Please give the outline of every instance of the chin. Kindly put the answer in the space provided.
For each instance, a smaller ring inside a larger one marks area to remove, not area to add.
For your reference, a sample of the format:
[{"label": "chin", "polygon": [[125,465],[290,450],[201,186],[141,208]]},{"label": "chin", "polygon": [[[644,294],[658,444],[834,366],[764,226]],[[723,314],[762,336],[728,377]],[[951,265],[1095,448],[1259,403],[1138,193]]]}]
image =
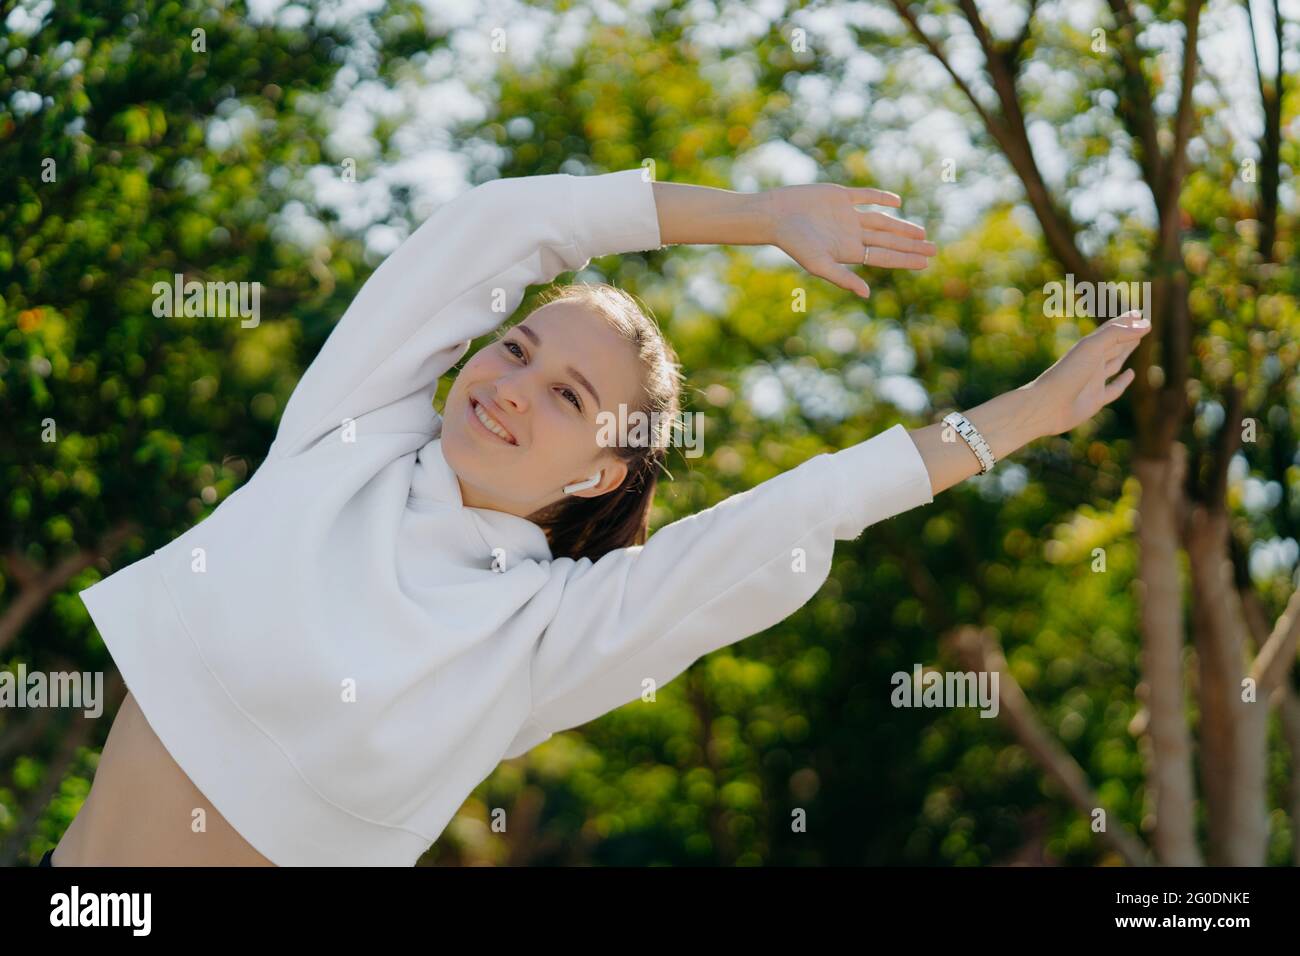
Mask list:
[{"label": "chin", "polygon": [[467,459],[472,458],[473,451],[464,432],[463,426],[444,421],[440,436],[444,455],[447,460],[460,473],[464,466],[470,463]]}]

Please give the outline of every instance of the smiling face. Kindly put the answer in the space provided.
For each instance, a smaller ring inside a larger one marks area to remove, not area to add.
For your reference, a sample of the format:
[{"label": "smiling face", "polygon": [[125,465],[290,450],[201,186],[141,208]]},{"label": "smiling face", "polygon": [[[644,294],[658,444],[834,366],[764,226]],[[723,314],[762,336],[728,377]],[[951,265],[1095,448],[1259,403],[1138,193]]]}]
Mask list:
[{"label": "smiling face", "polygon": [[444,456],[458,477],[464,505],[527,516],[564,497],[563,486],[584,481],[601,469],[600,483],[572,494],[592,498],[620,485],[627,471],[614,450],[598,444],[601,410],[617,416],[620,402],[629,412],[642,407],[641,367],[634,348],[599,315],[579,302],[557,301],[538,309],[500,338],[479,350],[456,377],[445,404],[441,437]]}]

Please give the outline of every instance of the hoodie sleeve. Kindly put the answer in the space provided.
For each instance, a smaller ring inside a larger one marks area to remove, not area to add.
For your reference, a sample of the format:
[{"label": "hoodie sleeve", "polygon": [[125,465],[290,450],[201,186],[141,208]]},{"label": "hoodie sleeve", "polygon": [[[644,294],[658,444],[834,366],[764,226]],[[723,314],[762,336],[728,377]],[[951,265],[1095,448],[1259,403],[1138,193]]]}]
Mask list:
[{"label": "hoodie sleeve", "polygon": [[592,257],[661,248],[660,234],[651,181],[638,168],[592,176],[556,174],[495,180],[475,187],[440,207],[370,275],[295,388],[281,418],[269,458],[299,453],[346,422],[370,415],[363,427],[382,432],[432,432],[436,416],[432,406],[438,379],[466,354],[473,339],[497,329],[518,307],[528,286],[549,282],[562,272],[581,270]]},{"label": "hoodie sleeve", "polygon": [[707,653],[772,627],[804,605],[821,587],[829,574],[836,540],[855,540],[866,527],[934,500],[928,470],[907,429],[900,423],[868,440],[838,452],[823,454],[710,508],[667,525],[650,536],[645,545],[614,550],[595,561],[555,562],[567,574],[558,608],[536,648],[532,666],[532,713],[506,755],[515,756],[559,731],[585,723],[641,696],[648,680],[660,688]]}]

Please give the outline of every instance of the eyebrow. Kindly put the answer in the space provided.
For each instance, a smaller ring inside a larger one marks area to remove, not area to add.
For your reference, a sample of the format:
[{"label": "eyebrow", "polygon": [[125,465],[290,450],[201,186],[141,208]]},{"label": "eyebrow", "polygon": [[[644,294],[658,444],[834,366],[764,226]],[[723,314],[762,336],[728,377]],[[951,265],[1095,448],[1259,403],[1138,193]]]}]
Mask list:
[{"label": "eyebrow", "polygon": [[[581,385],[587,389],[599,406],[601,401],[595,388],[583,375],[571,366],[567,366],[567,371],[577,379]],[[540,338],[533,329],[522,324],[514,327],[520,332],[529,338],[534,345],[540,347],[542,343]]]}]

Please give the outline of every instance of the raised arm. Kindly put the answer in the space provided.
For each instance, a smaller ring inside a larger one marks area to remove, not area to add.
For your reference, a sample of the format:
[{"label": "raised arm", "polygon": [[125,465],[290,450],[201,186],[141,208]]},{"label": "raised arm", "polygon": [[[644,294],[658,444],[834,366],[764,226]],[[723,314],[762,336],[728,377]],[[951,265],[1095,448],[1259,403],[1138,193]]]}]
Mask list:
[{"label": "raised arm", "polygon": [[[672,183],[655,183],[653,189],[662,244],[772,244],[781,248],[809,272],[868,298],[870,288],[849,266],[922,269],[937,250],[922,227],[884,213],[858,211],[857,205],[901,206],[900,196],[886,191],[829,184],[801,185],[754,193]],[[964,413],[989,443],[995,459],[1000,460],[1036,438],[1070,430],[1121,395],[1132,380],[1132,370],[1109,382],[1151,326],[1137,322],[1138,314],[1133,311],[1108,322],[1076,344],[1069,354],[1029,385],[994,398]],[[928,473],[935,495],[979,472],[980,462],[946,424],[938,422],[909,432]]]},{"label": "raised arm", "polygon": [[661,243],[651,185],[637,169],[584,177],[559,174],[496,180],[473,188],[440,207],[368,278],[293,391],[280,422],[269,457],[297,454],[348,420],[370,416],[357,430],[431,432],[436,418],[432,405],[438,378],[460,360],[474,338],[493,332],[519,305],[528,286],[548,282],[562,272],[579,270],[596,256],[660,248]]},{"label": "raised arm", "polygon": [[[597,561],[561,559],[554,615],[536,650],[532,671],[533,713],[506,754],[515,757],[557,731],[580,725],[641,696],[645,687],[665,685],[705,654],[775,625],[810,600],[828,577],[836,540],[853,540],[868,526],[932,501],[934,495],[979,472],[980,461],[963,439],[945,440],[946,425],[937,423],[910,431],[898,424],[866,441],[835,453],[820,455],[768,481],[655,532],[644,546],[614,550]],[[1115,375],[1150,327],[1132,312],[1100,326],[1033,382],[966,411],[999,461],[1036,438],[1068,431],[1120,396],[1134,376],[1131,370]]]},{"label": "raised arm", "polygon": [[923,269],[936,251],[922,227],[879,211],[858,211],[857,205],[900,206],[901,200],[896,194],[871,188],[852,188],[829,183],[789,186],[756,193],[741,193],[717,188],[671,183],[654,183],[654,194],[663,244],[776,245],[810,273],[867,298],[870,288],[849,266]]},{"label": "raised arm", "polygon": [[[1151,327],[1135,310],[1107,321],[1073,345],[1066,355],[1032,382],[975,407],[963,413],[986,440],[996,461],[1004,458],[1035,439],[1072,430],[1122,395],[1135,376],[1132,369],[1119,371]],[[909,431],[926,468],[935,495],[980,472],[980,462],[967,444],[941,421]]]}]

